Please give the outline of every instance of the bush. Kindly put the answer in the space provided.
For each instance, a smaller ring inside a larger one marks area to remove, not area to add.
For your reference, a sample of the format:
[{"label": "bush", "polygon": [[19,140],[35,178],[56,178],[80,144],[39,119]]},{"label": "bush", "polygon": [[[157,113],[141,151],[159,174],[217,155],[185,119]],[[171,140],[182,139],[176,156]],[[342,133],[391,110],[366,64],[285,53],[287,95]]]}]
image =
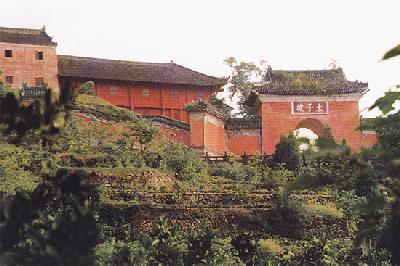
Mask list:
[{"label": "bush", "polygon": [[235,180],[246,181],[258,181],[257,178],[260,174],[257,168],[251,165],[244,165],[237,163],[219,163],[215,164],[209,165],[208,169],[209,175],[214,176],[220,176]]},{"label": "bush", "polygon": [[368,164],[367,163],[366,168],[365,168],[360,171],[356,178],[356,195],[360,197],[369,197],[375,187],[376,187],[377,183],[376,181],[377,177],[375,170],[372,165]]},{"label": "bush", "polygon": [[[81,183],[82,173],[69,173],[65,171],[60,171],[54,176],[48,176],[44,183],[40,184],[31,194],[18,193],[13,197],[6,201],[1,219],[1,252],[9,254],[7,258],[9,264],[52,265],[88,265],[92,264],[93,249],[98,242],[98,228],[92,209],[98,200],[96,188]],[[91,202],[87,202],[90,197]]]},{"label": "bush", "polygon": [[237,253],[240,259],[247,265],[253,265],[252,261],[254,260],[259,248],[259,242],[252,235],[245,233],[241,233],[233,238],[231,242],[231,244]]},{"label": "bush", "polygon": [[293,182],[288,185],[288,190],[294,190],[319,187],[333,184],[339,189],[350,190],[355,188],[356,181],[355,177],[361,168],[362,169],[366,164],[359,160],[357,156],[353,155],[333,154],[326,154],[317,158],[313,161],[305,168],[301,169],[298,177]]},{"label": "bush", "polygon": [[278,235],[284,237],[296,239],[300,239],[303,235],[303,231],[305,226],[305,222],[304,211],[302,207],[299,203],[290,201],[285,194],[276,198],[272,208],[268,214],[268,217],[266,217],[265,225],[265,229],[268,233]]},{"label": "bush", "polygon": [[296,138],[292,132],[287,136],[281,136],[280,141],[275,148],[275,153],[273,154],[272,163],[273,165],[284,164],[285,168],[289,170],[294,171],[298,170],[300,162],[299,148],[299,144]]},{"label": "bush", "polygon": [[191,150],[186,146],[178,142],[166,142],[162,144],[160,153],[163,166],[169,171],[173,172],[178,180],[192,180],[205,168],[204,164],[200,158]]},{"label": "bush", "polygon": [[96,265],[104,266],[109,265],[147,265],[149,253],[148,247],[139,240],[131,241],[126,241],[128,242],[112,239],[95,246]]}]

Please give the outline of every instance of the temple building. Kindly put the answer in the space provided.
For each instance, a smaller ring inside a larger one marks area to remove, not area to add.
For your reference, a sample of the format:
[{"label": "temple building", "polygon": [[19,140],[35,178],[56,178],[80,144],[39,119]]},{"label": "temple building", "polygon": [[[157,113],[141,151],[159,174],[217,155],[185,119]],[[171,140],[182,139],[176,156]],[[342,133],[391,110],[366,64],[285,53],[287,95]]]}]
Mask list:
[{"label": "temple building", "polygon": [[227,117],[212,106],[206,102],[210,95],[222,91],[227,79],[214,77],[203,74],[174,63],[151,63],[60,55],[56,51],[57,45],[44,29],[21,29],[0,27],[0,68],[3,82],[13,88],[48,86],[55,91],[59,91],[67,83],[77,87],[89,81],[94,82],[94,90],[97,96],[113,104],[141,114],[159,127],[166,138],[180,141],[192,148],[199,154],[220,155],[227,153],[237,154],[273,153],[281,135],[286,135],[300,128],[308,128],[320,136],[326,126],[330,127],[338,143],[345,139],[353,149],[357,150],[364,146],[372,146],[376,141],[376,133],[371,131],[360,132],[359,100],[368,90],[368,83],[347,80],[342,69],[289,71],[269,69],[262,83],[254,87],[247,103],[255,108],[257,115],[252,119]]}]

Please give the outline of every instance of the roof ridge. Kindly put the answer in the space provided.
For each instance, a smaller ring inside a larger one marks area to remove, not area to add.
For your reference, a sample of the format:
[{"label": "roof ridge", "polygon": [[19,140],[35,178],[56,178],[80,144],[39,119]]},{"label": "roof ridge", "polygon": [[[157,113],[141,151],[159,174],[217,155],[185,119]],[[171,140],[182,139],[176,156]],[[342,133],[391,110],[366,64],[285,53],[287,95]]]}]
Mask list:
[{"label": "roof ridge", "polygon": [[69,55],[57,55],[57,57],[62,57],[71,59],[84,60],[91,60],[107,62],[111,62],[128,63],[135,63],[153,65],[172,65],[175,63],[164,63],[152,62],[136,61],[117,59],[102,58],[94,57],[79,56]]},{"label": "roof ridge", "polygon": [[39,29],[25,28],[16,28],[4,27],[0,27],[0,31],[8,32],[12,33],[29,34],[39,34],[45,32],[43,29]]},{"label": "roof ridge", "polygon": [[214,76],[199,72],[199,71],[194,70],[187,67],[185,67],[179,64],[177,64],[173,62],[174,63],[170,63],[173,64],[179,67],[186,69],[190,71],[195,72],[198,74],[200,74],[206,76],[210,78],[214,78],[226,81],[228,80],[228,78],[220,77],[214,77]]}]

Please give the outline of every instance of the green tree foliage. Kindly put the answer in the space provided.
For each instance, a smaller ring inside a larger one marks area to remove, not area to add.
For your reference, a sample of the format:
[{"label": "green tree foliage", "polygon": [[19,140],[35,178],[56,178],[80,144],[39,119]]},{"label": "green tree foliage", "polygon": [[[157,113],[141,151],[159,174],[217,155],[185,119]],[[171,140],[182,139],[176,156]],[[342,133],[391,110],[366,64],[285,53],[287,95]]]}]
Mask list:
[{"label": "green tree foliage", "polygon": [[9,144],[0,144],[0,192],[5,194],[12,195],[18,192],[26,192],[34,190],[40,181],[39,172],[36,168],[40,168],[42,165],[36,165],[32,157],[32,153],[22,148]]},{"label": "green tree foliage", "polygon": [[253,107],[247,104],[247,100],[251,93],[253,87],[255,83],[255,76],[262,76],[264,71],[251,62],[238,62],[234,57],[230,57],[225,59],[224,63],[231,68],[231,77],[230,77],[228,90],[232,99],[237,93],[239,96],[239,106],[240,114],[244,115],[244,117],[253,117],[256,115]]},{"label": "green tree foliage", "polygon": [[199,265],[201,264],[210,265],[218,261],[215,260],[216,255],[213,246],[215,246],[216,236],[214,231],[210,227],[206,226],[204,227],[193,231],[189,236],[187,242],[188,246],[187,248],[187,252],[185,256],[185,265]]},{"label": "green tree foliage", "polygon": [[213,94],[209,97],[208,102],[213,106],[225,116],[227,117],[231,117],[232,116],[231,113],[233,110],[233,108],[227,104],[225,103],[224,99],[221,99],[217,98],[215,94]]},{"label": "green tree foliage", "polygon": [[204,164],[200,158],[191,150],[185,145],[178,142],[166,142],[162,144],[160,153],[161,155],[163,167],[169,171],[173,172],[178,180],[190,180],[195,178],[201,173],[204,168]]},{"label": "green tree foliage", "polygon": [[280,141],[275,148],[275,153],[273,154],[272,163],[275,165],[280,164],[284,164],[284,167],[289,170],[294,171],[298,170],[300,162],[299,148],[299,144],[296,138],[292,132],[287,136],[281,136]]},{"label": "green tree foliage", "polygon": [[159,129],[156,127],[150,122],[142,118],[138,118],[138,120],[134,123],[128,125],[128,129],[132,132],[131,134],[140,146],[140,149],[143,156],[144,156],[148,148],[151,143],[155,138],[159,132]]},{"label": "green tree foliage", "polygon": [[8,93],[4,96],[0,96],[0,123],[4,123],[6,125],[5,134],[15,134],[14,142],[19,143],[24,136],[31,130],[40,129],[41,134],[44,146],[46,143],[45,139],[47,135],[56,133],[58,131],[54,126],[54,120],[58,112],[58,102],[52,102],[50,91],[48,92],[43,99],[37,100],[26,106],[22,103],[20,99],[16,97],[14,93]]},{"label": "green tree foliage", "polygon": [[266,232],[284,237],[296,239],[300,239],[303,237],[305,225],[305,220],[304,211],[301,205],[295,202],[290,200],[286,194],[276,196],[273,203],[273,207],[269,213],[265,223],[265,228]]},{"label": "green tree foliage", "polygon": [[54,176],[50,176],[30,194],[17,193],[14,197],[6,201],[1,217],[3,225],[1,233],[1,253],[7,263],[18,264],[75,265],[87,265],[93,263],[93,249],[98,240],[98,231],[96,221],[91,210],[96,203],[97,193],[93,186],[84,185],[81,181],[83,173],[69,173],[65,171],[60,171]]},{"label": "green tree foliage", "polygon": [[399,56],[400,54],[400,44],[396,46],[391,49],[384,54],[383,59],[384,60],[386,60],[396,56]]},{"label": "green tree foliage", "polygon": [[315,143],[318,148],[322,150],[327,150],[336,148],[337,144],[334,138],[332,131],[330,127],[325,127],[321,136],[316,139]]},{"label": "green tree foliage", "polygon": [[179,239],[177,233],[177,228],[173,226],[170,226],[166,218],[161,216],[157,221],[153,230],[150,235],[152,243],[152,250],[150,258],[150,265],[182,265],[182,254],[179,248]]},{"label": "green tree foliage", "polygon": [[255,259],[258,252],[259,247],[259,243],[257,239],[253,236],[247,233],[241,233],[236,236],[231,240],[231,244],[233,248],[234,248],[242,262],[246,264],[247,265],[254,265]]}]

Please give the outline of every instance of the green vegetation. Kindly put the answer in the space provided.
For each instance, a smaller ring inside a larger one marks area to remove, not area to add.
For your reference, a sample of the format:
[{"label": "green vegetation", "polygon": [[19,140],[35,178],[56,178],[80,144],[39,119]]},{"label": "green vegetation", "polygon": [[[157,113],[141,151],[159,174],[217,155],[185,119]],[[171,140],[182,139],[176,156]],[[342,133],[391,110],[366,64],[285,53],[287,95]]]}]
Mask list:
[{"label": "green vegetation", "polygon": [[[89,83],[79,89],[79,94],[63,92],[60,102],[51,101],[51,96],[26,106],[10,92],[0,96],[0,198],[1,202],[0,229],[0,263],[6,265],[203,265],[399,265],[400,226],[399,221],[400,199],[398,129],[399,115],[390,107],[399,95],[390,93],[374,105],[386,112],[393,112],[371,124],[379,132],[379,141],[376,147],[357,153],[351,151],[345,143],[337,144],[330,129],[326,128],[316,144],[320,150],[299,154],[299,140],[292,134],[282,137],[271,159],[261,155],[242,159],[242,164],[228,156],[224,163],[206,164],[183,144],[165,141],[158,137],[158,130],[149,122],[129,111],[109,104],[96,98]],[[242,65],[230,60],[239,75],[243,75],[250,81],[247,70],[252,71],[252,66]]]}]

